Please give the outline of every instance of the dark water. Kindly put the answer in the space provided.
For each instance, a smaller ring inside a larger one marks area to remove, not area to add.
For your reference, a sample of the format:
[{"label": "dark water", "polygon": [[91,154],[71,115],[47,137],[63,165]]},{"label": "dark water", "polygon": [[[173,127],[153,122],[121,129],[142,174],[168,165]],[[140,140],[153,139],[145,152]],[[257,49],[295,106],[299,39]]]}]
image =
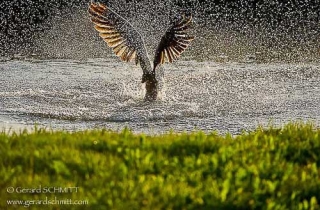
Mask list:
[{"label": "dark water", "polygon": [[0,125],[7,128],[11,126],[16,129],[37,123],[42,126],[58,129],[77,130],[103,127],[117,130],[127,126],[136,132],[159,133],[166,132],[172,129],[176,131],[190,131],[199,129],[207,131],[215,130],[237,134],[243,130],[251,130],[260,125],[266,125],[271,121],[278,126],[293,120],[313,121],[319,126],[320,118],[320,63],[276,63],[260,64],[253,62],[231,62],[221,63],[204,61],[198,62],[190,58],[165,66],[165,87],[162,94],[162,99],[154,103],[143,103],[144,89],[141,83],[141,69],[131,64],[120,63],[113,55],[104,59],[70,60],[53,60],[21,59],[7,60],[3,59],[0,63]]}]

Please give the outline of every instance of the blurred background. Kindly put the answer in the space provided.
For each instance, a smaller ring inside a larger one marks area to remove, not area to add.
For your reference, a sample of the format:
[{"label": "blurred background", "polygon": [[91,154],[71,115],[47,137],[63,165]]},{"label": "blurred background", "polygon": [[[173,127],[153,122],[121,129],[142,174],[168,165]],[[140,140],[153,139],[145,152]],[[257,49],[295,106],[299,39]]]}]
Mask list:
[{"label": "blurred background", "polygon": [[[283,60],[298,61],[312,61],[319,60],[320,48],[320,24],[319,20],[320,6],[319,0],[293,0],[289,1],[271,0],[243,0],[239,1],[223,0],[188,0],[152,1],[126,0],[110,1],[102,1],[129,20],[135,26],[142,31],[148,45],[153,49],[157,43],[171,19],[178,14],[187,13],[193,14],[195,25],[194,29],[197,37],[193,51],[198,60],[217,60],[221,59],[236,60],[242,59],[247,56],[261,57],[261,61]],[[15,54],[34,54],[56,58],[70,58],[79,59],[91,57],[101,57],[108,52],[93,29],[88,18],[87,12],[88,0],[2,0],[0,4],[0,51],[2,56],[11,56]]]}]

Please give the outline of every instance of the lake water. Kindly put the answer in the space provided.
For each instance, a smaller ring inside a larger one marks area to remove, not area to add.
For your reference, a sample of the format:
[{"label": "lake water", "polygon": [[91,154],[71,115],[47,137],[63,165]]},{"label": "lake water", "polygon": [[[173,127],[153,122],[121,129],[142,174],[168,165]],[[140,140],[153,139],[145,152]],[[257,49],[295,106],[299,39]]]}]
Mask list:
[{"label": "lake water", "polygon": [[172,129],[176,131],[191,131],[200,129],[206,131],[216,130],[222,133],[229,132],[233,134],[239,134],[242,130],[249,131],[254,129],[259,125],[267,126],[270,122],[278,126],[288,122],[300,120],[313,122],[318,125],[320,121],[320,64],[315,62],[305,63],[288,63],[282,62],[261,64],[254,62],[222,62],[196,61],[191,59],[181,60],[173,64],[165,64],[165,87],[162,95],[162,99],[154,103],[143,103],[144,89],[141,83],[141,69],[137,66],[120,62],[114,55],[103,58],[98,58],[82,60],[72,60],[54,59],[44,60],[27,58],[10,60],[2,59],[0,63],[0,125],[6,129],[12,128],[16,130],[26,127],[31,127],[36,123],[41,126],[55,129],[78,130],[100,128],[120,130],[127,126],[135,132],[145,132],[151,134],[155,134],[167,132]]}]

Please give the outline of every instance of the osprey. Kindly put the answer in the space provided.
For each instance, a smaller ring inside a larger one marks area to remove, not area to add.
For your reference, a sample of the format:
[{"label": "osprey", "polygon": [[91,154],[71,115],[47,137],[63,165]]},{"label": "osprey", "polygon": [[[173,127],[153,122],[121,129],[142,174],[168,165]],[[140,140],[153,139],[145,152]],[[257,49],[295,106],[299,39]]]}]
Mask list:
[{"label": "osprey", "polygon": [[172,23],[163,36],[156,50],[152,67],[142,36],[128,21],[102,3],[97,3],[91,2],[88,12],[89,12],[91,20],[94,24],[94,28],[98,31],[100,36],[121,60],[126,62],[135,61],[136,65],[140,64],[143,71],[142,83],[146,83],[146,90],[145,101],[154,101],[157,97],[159,88],[158,87],[159,79],[155,76],[161,72],[160,65],[167,61],[171,63],[179,57],[182,52],[189,46],[194,37],[187,34],[187,30],[190,26],[192,19],[191,15],[187,18],[184,16],[177,21]]}]

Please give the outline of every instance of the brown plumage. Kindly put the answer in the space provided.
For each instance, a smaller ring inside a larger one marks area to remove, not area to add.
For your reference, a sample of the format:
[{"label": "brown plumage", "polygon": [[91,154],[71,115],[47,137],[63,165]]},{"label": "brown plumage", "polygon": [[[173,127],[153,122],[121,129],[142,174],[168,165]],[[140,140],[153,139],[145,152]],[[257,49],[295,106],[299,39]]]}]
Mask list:
[{"label": "brown plumage", "polygon": [[142,83],[146,82],[146,100],[155,100],[157,96],[157,78],[156,80],[157,66],[167,61],[167,62],[171,63],[179,58],[179,57],[187,48],[195,37],[188,35],[187,31],[190,27],[192,20],[192,16],[187,17],[183,16],[180,20],[175,22],[165,33],[160,42],[156,50],[152,68],[150,60],[141,35],[129,22],[105,5],[100,3],[91,3],[88,10],[91,20],[94,24],[94,28],[98,31],[100,36],[121,60],[126,62],[135,61],[136,65],[140,63],[143,72]]},{"label": "brown plumage", "polygon": [[183,17],[183,19],[176,23],[166,31],[165,35],[162,38],[157,48],[154,61],[154,69],[158,66],[156,65],[162,64],[166,61],[170,62],[171,63],[179,57],[186,49],[194,38],[193,36],[188,35],[186,30],[190,27],[190,24],[192,20],[192,16],[188,18]]},{"label": "brown plumage", "polygon": [[107,43],[108,47],[111,47],[116,55],[123,61],[129,62],[130,61],[134,60],[134,59],[136,55],[136,50],[127,45],[127,40],[122,36],[122,32],[117,28],[116,21],[112,20],[106,16],[107,11],[108,13],[108,9],[104,4],[96,3],[91,3],[89,7],[89,13],[91,16],[91,21],[95,24],[94,28],[98,31],[101,38]]}]

